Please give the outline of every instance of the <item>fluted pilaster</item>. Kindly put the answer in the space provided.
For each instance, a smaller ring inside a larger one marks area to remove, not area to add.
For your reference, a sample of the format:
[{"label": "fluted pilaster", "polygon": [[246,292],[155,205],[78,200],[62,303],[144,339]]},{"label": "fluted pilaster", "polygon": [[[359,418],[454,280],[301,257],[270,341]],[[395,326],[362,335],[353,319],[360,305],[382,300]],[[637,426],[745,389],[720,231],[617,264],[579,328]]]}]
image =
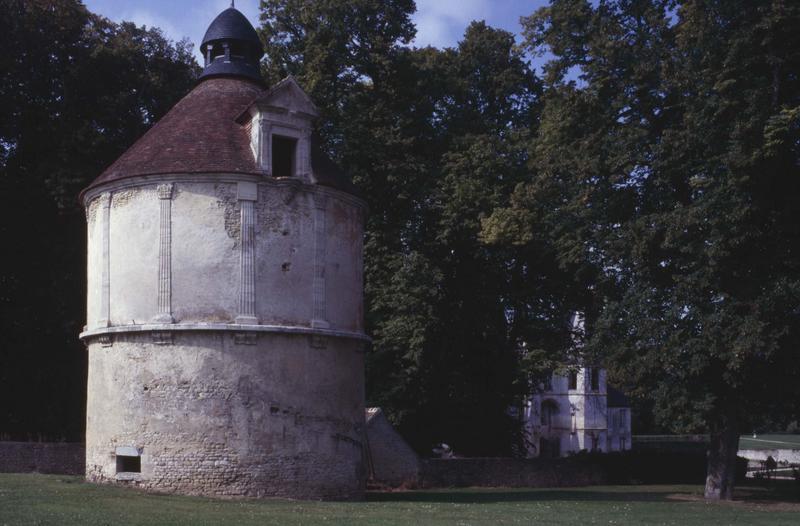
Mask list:
[{"label": "fluted pilaster", "polygon": [[258,324],[255,312],[255,203],[257,199],[257,185],[253,183],[238,183],[238,197],[240,208],[240,226],[241,230],[240,257],[240,280],[239,303],[239,313],[236,319],[236,323],[243,324]]},{"label": "fluted pilaster", "polygon": [[102,253],[101,264],[100,315],[96,326],[105,327],[110,326],[110,217],[111,193],[104,193],[99,196],[100,202],[100,215],[102,224],[101,229],[101,241]]},{"label": "fluted pilaster", "polygon": [[153,321],[163,323],[173,323],[171,293],[172,288],[171,283],[171,256],[172,236],[171,205],[174,185],[170,183],[158,185],[157,192],[160,203],[159,248],[159,261],[157,303],[158,312]]},{"label": "fluted pilaster", "polygon": [[317,328],[328,328],[329,324],[327,319],[325,274],[326,260],[326,213],[328,197],[320,194],[314,194],[314,258],[313,293],[313,316],[311,326]]}]

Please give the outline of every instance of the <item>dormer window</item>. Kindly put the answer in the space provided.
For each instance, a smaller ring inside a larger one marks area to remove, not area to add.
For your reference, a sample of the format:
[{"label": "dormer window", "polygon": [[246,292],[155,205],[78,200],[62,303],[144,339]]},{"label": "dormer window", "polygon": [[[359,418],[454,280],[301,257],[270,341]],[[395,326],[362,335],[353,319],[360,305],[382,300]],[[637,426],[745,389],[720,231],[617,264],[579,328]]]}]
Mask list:
[{"label": "dormer window", "polygon": [[279,179],[298,179],[305,182],[312,182],[311,140],[314,119],[318,114],[318,110],[291,75],[282,81],[255,100],[238,121],[242,126],[247,122],[242,119],[249,118],[250,146],[259,169],[266,175]]},{"label": "dormer window", "polygon": [[272,175],[279,178],[284,177],[293,177],[296,172],[296,159],[297,139],[278,135],[272,135]]}]

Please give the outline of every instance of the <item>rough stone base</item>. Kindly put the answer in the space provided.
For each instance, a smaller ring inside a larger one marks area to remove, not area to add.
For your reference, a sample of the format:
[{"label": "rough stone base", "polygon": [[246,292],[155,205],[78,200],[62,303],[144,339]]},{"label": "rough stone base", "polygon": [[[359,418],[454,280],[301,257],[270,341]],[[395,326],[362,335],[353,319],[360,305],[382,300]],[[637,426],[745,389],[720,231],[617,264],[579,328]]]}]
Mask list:
[{"label": "rough stone base", "polygon": [[[156,345],[148,334],[116,335],[112,346],[106,348],[98,341],[89,343],[89,378],[87,407],[86,476],[90,482],[120,484],[162,492],[223,497],[281,497],[317,499],[358,499],[364,497],[365,473],[362,440],[364,431],[363,358],[359,342],[333,338],[324,349],[312,348],[306,336],[257,334],[254,344],[237,344],[234,334],[175,332],[172,345]],[[120,451],[139,451],[142,470],[138,473],[117,472],[116,454]]]}]

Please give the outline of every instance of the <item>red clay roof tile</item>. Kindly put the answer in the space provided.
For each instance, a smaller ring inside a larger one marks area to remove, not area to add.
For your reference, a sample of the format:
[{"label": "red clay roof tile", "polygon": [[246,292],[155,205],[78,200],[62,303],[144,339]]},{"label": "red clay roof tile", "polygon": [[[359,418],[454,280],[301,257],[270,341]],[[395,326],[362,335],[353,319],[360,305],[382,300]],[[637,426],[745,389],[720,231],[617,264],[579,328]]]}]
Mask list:
[{"label": "red clay roof tile", "polygon": [[216,78],[203,81],[181,100],[156,124],[92,183],[89,188],[112,181],[135,176],[159,174],[200,173],[219,172],[260,174],[250,147],[246,129],[234,120],[265,90],[253,82],[231,78]]},{"label": "red clay roof tile", "polygon": [[[250,147],[250,139],[247,126],[236,121],[253,102],[268,91],[254,82],[233,78],[211,78],[201,82],[172,108],[169,112],[82,192],[103,184],[131,177],[162,174],[235,173],[261,175]],[[335,188],[357,195],[355,187],[339,169],[319,148],[318,142],[315,137],[312,141],[312,171],[318,184]]]}]

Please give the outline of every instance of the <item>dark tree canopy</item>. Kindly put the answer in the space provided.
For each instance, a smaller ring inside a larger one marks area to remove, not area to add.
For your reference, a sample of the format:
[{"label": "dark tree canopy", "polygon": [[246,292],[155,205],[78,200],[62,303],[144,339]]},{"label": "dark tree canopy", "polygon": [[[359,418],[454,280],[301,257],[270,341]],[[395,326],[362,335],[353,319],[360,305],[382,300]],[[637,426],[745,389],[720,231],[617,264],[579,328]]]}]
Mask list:
[{"label": "dark tree canopy", "polygon": [[[706,2],[643,1],[570,1],[555,1],[525,20],[527,44],[534,50],[550,49],[555,56],[548,64],[542,124],[532,143],[532,180],[517,188],[509,207],[500,208],[483,226],[494,241],[525,243],[538,228],[550,232],[563,266],[585,270],[592,335],[587,350],[606,359],[614,378],[625,383],[629,392],[652,401],[658,423],[675,432],[709,432],[712,436],[707,497],[730,497],[739,432],[798,416],[800,396],[795,386],[800,369],[797,345],[800,327],[800,222],[800,134],[800,7],[792,3],[732,1]],[[570,72],[578,73],[578,81],[567,81]]]},{"label": "dark tree canopy", "polygon": [[137,27],[130,23],[116,24],[90,13],[79,1],[3,0],[0,6],[0,123],[0,227],[7,252],[0,263],[0,316],[4,338],[0,352],[0,432],[23,438],[36,432],[60,439],[81,440],[84,420],[85,380],[85,352],[77,337],[85,320],[85,222],[76,195],[192,87],[197,69],[188,44],[169,42],[159,30]]}]

